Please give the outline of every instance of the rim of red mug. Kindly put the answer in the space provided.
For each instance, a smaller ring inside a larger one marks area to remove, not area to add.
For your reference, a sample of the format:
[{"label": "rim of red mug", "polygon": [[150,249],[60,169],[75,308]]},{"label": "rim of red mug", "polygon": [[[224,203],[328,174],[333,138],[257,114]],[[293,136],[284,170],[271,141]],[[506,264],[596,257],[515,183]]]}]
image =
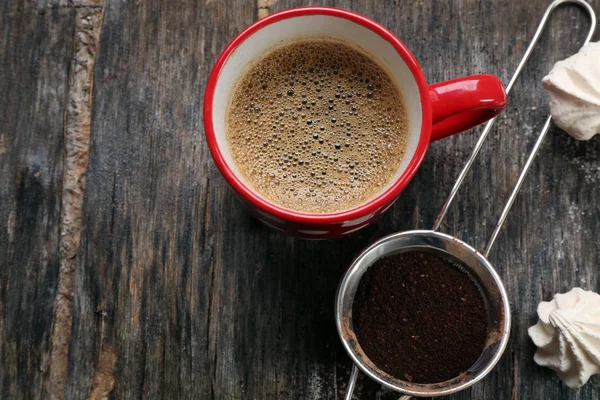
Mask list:
[{"label": "rim of red mug", "polygon": [[[218,58],[210,74],[204,96],[204,119],[205,133],[210,151],[217,166],[230,185],[248,201],[265,212],[285,220],[310,224],[339,223],[360,218],[372,213],[394,201],[404,189],[415,174],[423,159],[430,141],[431,131],[431,104],[429,97],[428,85],[421,68],[413,54],[409,51],[408,47],[389,30],[373,20],[351,11],[332,7],[310,6],[283,10],[256,21],[241,32],[227,45]],[[273,23],[291,18],[312,15],[325,15],[346,19],[369,29],[391,44],[407,65],[415,80],[419,90],[422,115],[420,137],[413,156],[403,172],[387,190],[357,207],[333,213],[307,213],[295,211],[274,204],[261,197],[239,179],[226,162],[217,141],[212,118],[215,89],[222,70],[232,53],[247,39],[257,31]]]}]

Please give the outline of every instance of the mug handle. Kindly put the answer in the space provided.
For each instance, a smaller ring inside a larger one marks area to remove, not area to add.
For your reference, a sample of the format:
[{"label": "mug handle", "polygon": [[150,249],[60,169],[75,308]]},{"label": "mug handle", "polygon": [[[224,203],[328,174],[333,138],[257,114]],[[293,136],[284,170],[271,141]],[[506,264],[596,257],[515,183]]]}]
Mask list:
[{"label": "mug handle", "polygon": [[500,79],[493,75],[481,74],[456,79],[430,85],[429,90],[432,108],[432,124],[431,141],[435,141],[472,128],[498,115],[505,108],[507,101],[506,92]]}]

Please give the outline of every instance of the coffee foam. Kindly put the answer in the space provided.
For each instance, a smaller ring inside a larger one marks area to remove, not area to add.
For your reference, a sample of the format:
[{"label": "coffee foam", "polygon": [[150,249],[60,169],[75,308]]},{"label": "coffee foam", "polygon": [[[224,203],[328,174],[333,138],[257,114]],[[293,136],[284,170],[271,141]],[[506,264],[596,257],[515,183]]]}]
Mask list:
[{"label": "coffee foam", "polygon": [[250,68],[238,83],[234,91],[228,113],[227,137],[233,158],[239,170],[254,190],[269,201],[292,210],[314,213],[330,213],[356,207],[376,195],[390,180],[399,166],[406,148],[407,136],[407,117],[400,93],[385,71],[365,54],[345,44],[329,40],[298,41],[274,50]]}]

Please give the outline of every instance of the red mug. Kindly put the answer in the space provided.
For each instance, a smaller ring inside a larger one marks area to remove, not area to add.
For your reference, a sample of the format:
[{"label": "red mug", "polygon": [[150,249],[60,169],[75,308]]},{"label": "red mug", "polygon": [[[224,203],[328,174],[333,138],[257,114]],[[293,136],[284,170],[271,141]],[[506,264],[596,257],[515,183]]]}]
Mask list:
[{"label": "red mug", "polygon": [[[476,75],[431,85],[427,84],[421,68],[407,47],[391,32],[376,22],[350,11],[327,7],[303,7],[280,11],[256,22],[245,29],[230,42],[218,59],[209,77],[204,99],[204,123],[207,142],[216,165],[251,213],[268,226],[278,231],[307,238],[322,239],[339,237],[360,230],[373,222],[392,205],[414,175],[426,152],[429,142],[469,129],[496,116],[506,106],[506,94],[500,79],[491,75]],[[239,172],[230,154],[226,136],[226,120],[229,101],[237,82],[251,64],[273,48],[298,40],[312,38],[333,38],[363,49],[388,72],[403,96],[408,117],[408,143],[404,157],[392,180],[378,195],[354,208],[334,213],[305,213],[284,208],[270,202],[252,189]]]}]

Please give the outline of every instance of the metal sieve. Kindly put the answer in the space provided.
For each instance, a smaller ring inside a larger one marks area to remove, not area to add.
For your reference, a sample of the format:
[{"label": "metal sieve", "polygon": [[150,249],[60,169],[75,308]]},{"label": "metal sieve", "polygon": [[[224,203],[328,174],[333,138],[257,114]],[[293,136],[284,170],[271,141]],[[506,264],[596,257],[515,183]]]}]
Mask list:
[{"label": "metal sieve", "polygon": [[[482,379],[495,365],[501,356],[507,344],[510,330],[510,309],[507,295],[499,277],[485,257],[469,245],[451,236],[433,231],[424,230],[404,232],[390,235],[381,239],[362,252],[347,271],[339,287],[336,304],[336,321],[338,330],[344,346],[354,363],[351,379],[347,390],[346,399],[350,399],[358,372],[357,366],[368,376],[384,386],[408,395],[421,396],[436,396],[447,395],[461,390]],[[488,326],[488,338],[483,352],[475,364],[466,372],[449,381],[432,384],[417,384],[401,380],[387,374],[372,363],[362,350],[354,332],[352,320],[352,309],[354,297],[362,276],[378,258],[413,250],[431,252],[454,261],[465,269],[468,274],[478,283],[486,302],[489,317]]]},{"label": "metal sieve", "polygon": [[[369,377],[386,387],[403,394],[400,399],[407,399],[412,396],[421,397],[431,397],[447,395],[463,390],[481,380],[493,369],[505,350],[510,334],[510,308],[507,294],[500,278],[487,259],[495,241],[526,176],[528,171],[544,140],[551,124],[551,117],[548,117],[544,125],[482,254],[466,243],[452,236],[437,231],[450,206],[480,150],[496,119],[491,119],[486,125],[473,151],[444,204],[436,220],[432,230],[419,230],[397,233],[384,237],[361,252],[346,272],[340,283],[336,298],[336,325],[344,347],[354,363],[345,396],[345,400],[351,400],[359,369]],[[374,262],[380,258],[413,250],[430,252],[457,262],[479,284],[488,307],[488,338],[481,356],[469,370],[451,380],[429,384],[417,384],[401,380],[387,374],[370,361],[361,348],[353,329],[352,312],[353,302],[361,277]],[[542,32],[552,11],[561,4],[574,4],[583,8],[589,15],[591,27],[584,45],[590,41],[596,26],[596,14],[588,3],[583,0],[555,0],[546,10],[531,42],[506,88],[507,95],[519,76]]]}]

